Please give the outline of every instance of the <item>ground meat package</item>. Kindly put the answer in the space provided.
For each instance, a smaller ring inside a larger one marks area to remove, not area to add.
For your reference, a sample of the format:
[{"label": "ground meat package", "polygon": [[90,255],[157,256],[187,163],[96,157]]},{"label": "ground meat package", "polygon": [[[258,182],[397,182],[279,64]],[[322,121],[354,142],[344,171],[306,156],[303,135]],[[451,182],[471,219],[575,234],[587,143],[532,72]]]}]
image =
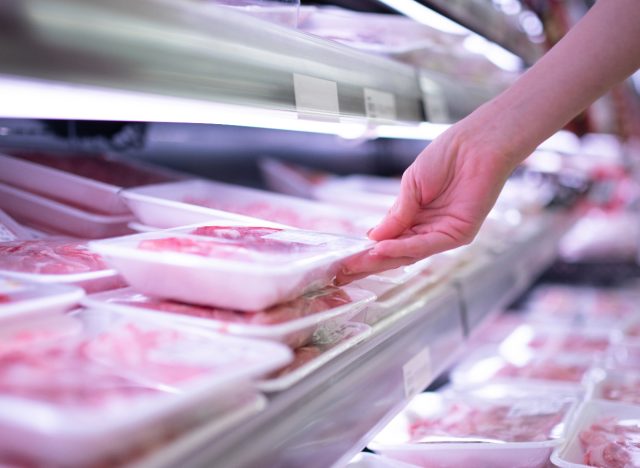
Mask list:
[{"label": "ground meat package", "polygon": [[123,161],[104,156],[90,155],[22,154],[16,157],[0,154],[0,181],[42,195],[93,211],[96,210],[103,214],[118,215],[128,214],[129,210],[118,194],[121,189],[180,179],[182,175],[166,169],[131,160]]},{"label": "ground meat package", "polygon": [[62,233],[81,238],[101,238],[125,234],[131,232],[127,225],[134,217],[129,214],[120,214],[114,215],[91,212],[13,187],[0,183],[0,207],[13,215],[18,219],[32,226],[56,233]]},{"label": "ground meat package", "polygon": [[549,354],[537,353],[525,350],[506,356],[493,346],[488,346],[476,350],[454,369],[451,375],[451,379],[456,387],[461,388],[488,382],[508,382],[525,384],[532,381],[540,383],[544,382],[551,387],[555,384],[587,385],[592,367],[598,360],[589,355]]},{"label": "ground meat package", "polygon": [[579,468],[593,466],[603,468],[634,468],[640,466],[640,406],[626,405],[614,402],[593,400],[585,403],[581,406],[576,417],[571,425],[566,444],[554,451],[551,460],[556,466],[563,468]]},{"label": "ground meat package", "polygon": [[254,222],[258,219],[264,220],[260,225],[286,226],[345,235],[364,237],[369,229],[376,225],[383,215],[365,215],[355,210],[350,210],[299,198],[225,183],[203,180],[190,180],[180,182],[160,184],[123,191],[122,196],[141,223],[162,228],[182,226],[194,223],[205,222],[213,218]]},{"label": "ground meat package", "polygon": [[62,335],[56,327],[47,335],[47,328],[32,323],[22,329],[3,330],[0,347],[0,457],[23,456],[57,466],[87,466],[89,462],[126,449],[129,445],[155,442],[226,409],[234,392],[251,385],[248,381],[282,366],[291,360],[291,350],[279,344],[260,340],[250,340],[213,334],[195,334],[186,329],[138,320],[132,320],[104,311],[85,310],[68,317],[79,326]]},{"label": "ground meat package", "polygon": [[302,230],[229,225],[201,225],[92,242],[90,247],[104,256],[112,266],[120,272],[131,286],[145,294],[195,304],[247,311],[263,310],[279,303],[290,301],[303,294],[320,289],[331,283],[342,261],[371,247],[371,241]]},{"label": "ground meat package", "polygon": [[629,371],[622,371],[610,369],[600,369],[594,373],[590,390],[590,398],[619,402],[626,404],[640,405],[640,367],[635,372]]},{"label": "ground meat package", "polygon": [[0,243],[0,274],[26,281],[48,284],[57,283],[80,286],[88,292],[94,292],[123,287],[125,283],[115,270],[108,267],[100,255],[90,251],[85,242],[61,239],[42,239],[34,240],[6,242]]},{"label": "ground meat package", "polygon": [[332,332],[367,307],[376,298],[373,294],[355,287],[338,288],[329,287],[299,297],[290,302],[277,305],[269,309],[251,312],[243,312],[205,306],[192,305],[143,295],[130,288],[103,293],[87,297],[83,303],[89,307],[112,309],[132,317],[144,317],[165,322],[173,322],[219,332],[278,341],[294,348],[306,345],[315,336],[321,337]]},{"label": "ground meat package", "polygon": [[13,278],[0,276],[0,324],[9,321],[14,321],[19,318],[30,316],[47,315],[54,315],[68,310],[78,303],[84,295],[84,291],[80,288],[67,285],[32,283]]},{"label": "ground meat package", "polygon": [[546,466],[552,450],[563,441],[567,423],[571,418],[575,402],[574,398],[550,394],[525,397],[480,398],[460,392],[447,391],[442,393],[424,393],[417,395],[397,417],[375,437],[367,447],[387,457],[424,467],[452,468],[467,467],[515,468],[536,468]]}]

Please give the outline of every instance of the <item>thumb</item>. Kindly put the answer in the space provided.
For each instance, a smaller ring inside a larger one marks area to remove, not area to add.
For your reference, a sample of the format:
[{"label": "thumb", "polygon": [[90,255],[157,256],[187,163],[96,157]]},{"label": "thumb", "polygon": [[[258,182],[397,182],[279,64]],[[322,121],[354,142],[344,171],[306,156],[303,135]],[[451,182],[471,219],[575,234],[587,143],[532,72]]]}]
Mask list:
[{"label": "thumb", "polygon": [[419,205],[417,201],[417,195],[415,192],[415,184],[411,183],[407,183],[403,180],[400,193],[393,205],[379,224],[368,233],[370,239],[378,241],[395,238],[414,225],[415,221],[415,217],[419,210]]}]

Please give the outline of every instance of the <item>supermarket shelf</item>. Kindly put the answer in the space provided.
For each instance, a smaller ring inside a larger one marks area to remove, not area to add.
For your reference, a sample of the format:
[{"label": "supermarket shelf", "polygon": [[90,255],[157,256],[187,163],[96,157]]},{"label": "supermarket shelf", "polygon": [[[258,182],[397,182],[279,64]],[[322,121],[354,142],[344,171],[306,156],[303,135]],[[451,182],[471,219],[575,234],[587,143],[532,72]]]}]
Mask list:
[{"label": "supermarket shelf", "polygon": [[463,340],[461,312],[456,291],[448,287],[437,287],[429,293],[425,304],[417,304],[402,311],[389,322],[377,325],[372,336],[368,340],[353,348],[290,389],[272,397],[266,410],[235,430],[212,442],[185,450],[185,457],[173,466],[206,467],[213,465],[223,467],[284,467],[327,468],[344,456],[360,451],[372,435],[384,425],[406,402],[407,391],[403,369],[409,361],[425,364],[417,375],[420,384],[414,388],[413,394],[425,388],[449,363]]},{"label": "supermarket shelf", "polygon": [[422,98],[415,69],[383,57],[373,55],[222,7],[187,1],[121,0],[26,0],[6,3],[0,7],[0,99],[3,103],[0,116],[10,118],[60,118],[227,123],[251,126],[269,125],[269,121],[280,119],[295,127],[296,122],[307,119],[316,124],[355,121],[365,124],[369,118],[392,122],[419,122],[424,120]]},{"label": "supermarket shelf", "polygon": [[525,12],[521,11],[510,15],[503,12],[494,6],[493,2],[489,0],[464,0],[460,1],[444,0],[419,0],[425,5],[439,12],[490,40],[499,44],[520,57],[528,64],[532,64],[545,53],[542,44],[533,42],[523,29],[520,23],[520,19]]},{"label": "supermarket shelf", "polygon": [[[408,397],[423,389],[451,364],[464,343],[464,337],[480,325],[485,319],[522,293],[553,259],[558,239],[572,224],[574,217],[565,213],[551,213],[535,221],[541,225],[526,238],[500,254],[462,270],[448,283],[434,286],[416,303],[411,304],[374,326],[371,337],[329,363],[292,388],[271,397],[267,409],[223,436],[213,440],[199,440],[199,444],[182,444],[182,454],[173,452],[172,466],[207,467],[214,463],[221,467],[289,467],[298,466],[326,468],[339,461],[345,461],[364,447],[371,437],[399,411]],[[414,369],[422,369],[414,375],[415,386],[407,376]]]}]

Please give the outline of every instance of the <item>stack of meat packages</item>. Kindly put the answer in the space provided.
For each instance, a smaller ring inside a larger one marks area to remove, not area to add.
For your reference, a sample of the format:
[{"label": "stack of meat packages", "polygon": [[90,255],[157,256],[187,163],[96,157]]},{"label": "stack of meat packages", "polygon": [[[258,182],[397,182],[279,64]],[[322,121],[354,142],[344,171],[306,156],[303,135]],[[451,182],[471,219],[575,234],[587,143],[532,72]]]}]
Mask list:
[{"label": "stack of meat packages", "polygon": [[370,444],[370,448],[388,457],[426,467],[483,466],[533,467],[542,466],[627,468],[640,466],[640,288],[633,284],[620,288],[575,287],[556,285],[540,286],[531,293],[524,310],[499,316],[480,328],[471,339],[463,361],[450,372],[451,384],[441,391],[421,394]]}]

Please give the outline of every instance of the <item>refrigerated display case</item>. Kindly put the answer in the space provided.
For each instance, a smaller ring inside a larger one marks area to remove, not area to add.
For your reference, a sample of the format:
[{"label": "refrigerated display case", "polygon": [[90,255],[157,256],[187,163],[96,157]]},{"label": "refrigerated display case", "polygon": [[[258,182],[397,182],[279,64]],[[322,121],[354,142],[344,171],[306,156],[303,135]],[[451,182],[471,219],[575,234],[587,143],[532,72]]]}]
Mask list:
[{"label": "refrigerated display case", "polygon": [[[0,6],[0,147],[7,149],[110,151],[120,157],[152,161],[227,182],[239,180],[258,186],[257,178],[238,174],[249,154],[268,155],[308,153],[301,161],[313,164],[315,156],[346,174],[397,168],[404,163],[400,154],[413,153],[429,139],[497,93],[500,87],[477,85],[457,76],[448,76],[236,12],[187,1],[140,0],[136,1],[25,0]],[[455,361],[470,335],[520,295],[554,259],[559,239],[575,221],[577,211],[563,206],[531,213],[506,208],[496,216],[511,220],[517,235],[501,236],[500,244],[480,245],[478,254],[461,256],[453,268],[394,303],[391,311],[378,312],[360,334],[323,363],[280,391],[263,385],[267,398],[254,397],[237,411],[185,430],[142,456],[117,462],[134,466],[324,467],[345,464],[414,396],[425,389]],[[494,19],[486,24],[499,25],[500,38],[487,33],[488,38],[507,45],[529,63],[539,55],[538,45],[501,12],[472,2]],[[114,132],[98,131],[97,136],[82,126],[87,121],[119,121]],[[457,19],[482,20],[482,16],[457,3]],[[444,10],[453,8],[443,2],[424,2]],[[10,184],[14,179],[5,173],[1,179]]]}]

